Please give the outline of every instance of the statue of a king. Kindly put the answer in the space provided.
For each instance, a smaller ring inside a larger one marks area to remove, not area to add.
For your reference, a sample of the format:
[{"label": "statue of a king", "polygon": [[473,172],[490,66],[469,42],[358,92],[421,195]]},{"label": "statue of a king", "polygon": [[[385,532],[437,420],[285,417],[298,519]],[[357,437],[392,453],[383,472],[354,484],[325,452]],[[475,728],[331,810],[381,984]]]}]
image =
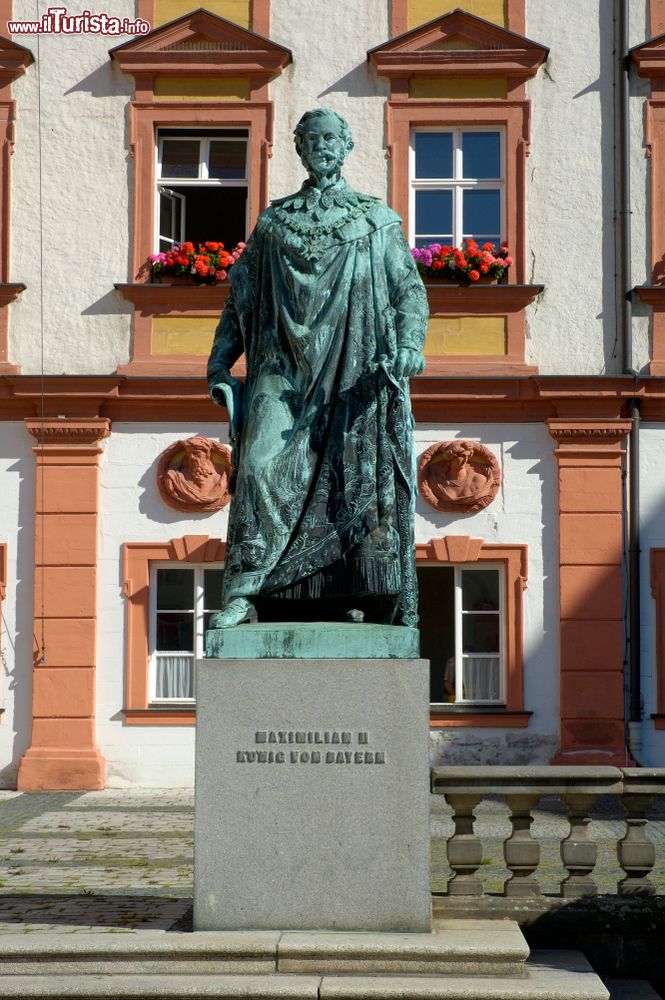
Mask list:
[{"label": "statue of a king", "polygon": [[[340,176],[340,167],[353,145],[348,123],[332,110],[307,111],[295,129],[296,148],[309,176],[297,193],[273,202],[260,216],[246,248],[228,276],[231,288],[215,337],[207,371],[211,397],[229,410],[235,470],[221,611],[211,619],[210,628],[230,627],[253,619],[258,598],[313,600],[331,597],[344,618],[414,626],[417,622],[413,524],[416,487],[408,378],[424,371],[422,351],[428,310],[426,294],[402,230],[400,218],[377,199],[354,191]],[[230,369],[244,352],[247,372],[244,385],[231,375]]]}]

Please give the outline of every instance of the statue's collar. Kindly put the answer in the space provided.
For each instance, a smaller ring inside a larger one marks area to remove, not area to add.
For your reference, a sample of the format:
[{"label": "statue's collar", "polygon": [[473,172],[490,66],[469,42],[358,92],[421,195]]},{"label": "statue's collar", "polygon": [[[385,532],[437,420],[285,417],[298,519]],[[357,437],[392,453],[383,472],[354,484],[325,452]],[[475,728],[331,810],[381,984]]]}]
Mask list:
[{"label": "statue's collar", "polygon": [[272,203],[281,209],[290,212],[310,211],[319,207],[324,210],[336,207],[344,209],[354,208],[377,200],[369,196],[362,195],[352,189],[347,183],[343,177],[333,184],[322,189],[306,180],[299,191],[294,194],[278,200]]}]

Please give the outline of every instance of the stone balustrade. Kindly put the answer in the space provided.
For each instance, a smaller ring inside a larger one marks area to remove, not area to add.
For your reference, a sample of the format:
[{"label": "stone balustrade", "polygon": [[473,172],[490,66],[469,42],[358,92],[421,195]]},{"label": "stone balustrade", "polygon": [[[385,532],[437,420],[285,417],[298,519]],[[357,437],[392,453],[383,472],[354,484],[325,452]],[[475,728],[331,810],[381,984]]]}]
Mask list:
[{"label": "stone balustrade", "polygon": [[595,802],[602,796],[614,796],[623,808],[625,829],[622,837],[616,841],[617,862],[625,876],[617,882],[618,896],[654,896],[657,890],[650,878],[656,859],[655,846],[645,831],[648,821],[646,814],[657,795],[665,795],[665,769],[598,767],[535,766],[531,767],[489,767],[455,766],[433,768],[431,777],[433,793],[443,795],[451,810],[454,832],[447,842],[447,861],[453,873],[447,884],[448,896],[482,896],[484,891],[478,872],[483,859],[483,845],[474,828],[476,808],[485,796],[501,796],[510,810],[511,833],[503,843],[503,856],[509,875],[503,887],[503,896],[525,900],[543,896],[536,873],[541,857],[541,845],[531,832],[534,810],[543,796],[558,796],[567,812],[569,832],[560,842],[561,861],[566,873],[559,886],[559,895],[567,899],[595,896],[599,889],[592,877],[598,854],[598,844],[587,835]]}]

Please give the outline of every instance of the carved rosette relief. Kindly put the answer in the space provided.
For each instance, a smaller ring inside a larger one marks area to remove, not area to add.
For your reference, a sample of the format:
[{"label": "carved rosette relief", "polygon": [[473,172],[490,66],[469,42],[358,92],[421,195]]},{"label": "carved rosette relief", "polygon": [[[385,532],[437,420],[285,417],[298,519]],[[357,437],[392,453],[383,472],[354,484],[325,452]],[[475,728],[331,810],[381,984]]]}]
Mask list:
[{"label": "carved rosette relief", "polygon": [[177,441],[162,453],[157,467],[157,483],[160,496],[169,507],[182,512],[214,512],[226,506],[230,500],[228,488],[231,469],[231,450],[228,446],[201,436],[196,436]]},{"label": "carved rosette relief", "polygon": [[485,508],[494,500],[501,483],[501,473],[499,464],[494,454],[481,443],[464,440],[439,442],[425,451],[419,460],[418,471],[418,485],[421,496],[438,511],[453,513],[473,513]]}]

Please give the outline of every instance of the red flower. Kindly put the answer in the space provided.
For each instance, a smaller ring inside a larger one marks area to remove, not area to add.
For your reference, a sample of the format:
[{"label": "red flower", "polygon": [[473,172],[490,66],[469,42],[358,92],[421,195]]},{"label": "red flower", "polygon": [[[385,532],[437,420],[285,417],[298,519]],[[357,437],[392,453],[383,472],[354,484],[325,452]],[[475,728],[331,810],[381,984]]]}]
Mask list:
[{"label": "red flower", "polygon": [[492,252],[494,249],[494,244],[488,241],[489,242],[484,243],[482,247],[483,251],[487,251]]},{"label": "red flower", "polygon": [[188,241],[182,244],[181,247],[182,250],[189,254],[194,253],[194,244]]},{"label": "red flower", "polygon": [[480,275],[478,271],[474,269],[473,269],[469,272],[469,276],[470,280],[474,281],[478,281],[480,277]]},{"label": "red flower", "polygon": [[484,274],[488,273],[489,269],[489,265],[486,263],[482,263],[480,266],[480,272]]}]

